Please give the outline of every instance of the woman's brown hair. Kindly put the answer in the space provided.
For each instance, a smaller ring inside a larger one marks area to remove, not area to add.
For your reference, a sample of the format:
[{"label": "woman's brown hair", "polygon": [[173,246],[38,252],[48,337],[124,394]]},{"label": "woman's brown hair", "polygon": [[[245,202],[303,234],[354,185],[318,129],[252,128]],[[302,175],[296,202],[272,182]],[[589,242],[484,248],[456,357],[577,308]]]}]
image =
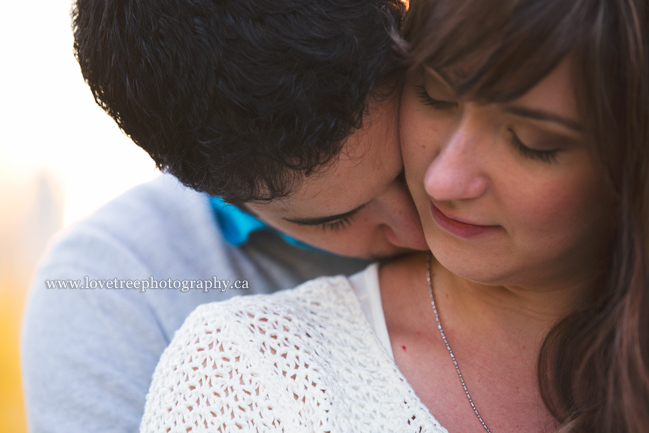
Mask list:
[{"label": "woman's brown hair", "polygon": [[551,71],[569,54],[573,60],[576,95],[581,116],[595,152],[607,169],[610,182],[616,193],[618,205],[610,210],[616,225],[616,233],[590,300],[554,326],[545,339],[539,356],[538,377],[541,394],[549,410],[562,425],[560,431],[598,433],[624,432],[649,433],[649,251],[649,2],[645,0],[412,0],[403,29],[405,57],[410,68],[427,64],[450,78],[458,95],[484,102],[506,102],[523,95]]}]

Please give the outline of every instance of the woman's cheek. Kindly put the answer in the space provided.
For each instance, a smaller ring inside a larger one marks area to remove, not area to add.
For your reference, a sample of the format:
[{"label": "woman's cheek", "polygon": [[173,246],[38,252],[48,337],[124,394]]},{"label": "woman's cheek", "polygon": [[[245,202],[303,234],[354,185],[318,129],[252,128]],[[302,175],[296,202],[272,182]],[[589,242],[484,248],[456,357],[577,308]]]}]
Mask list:
[{"label": "woman's cheek", "polygon": [[596,207],[595,192],[592,181],[576,178],[563,179],[557,179],[550,182],[541,184],[534,188],[521,189],[518,199],[510,201],[515,205],[514,213],[519,215],[519,226],[525,234],[526,241],[538,246],[545,245],[551,245],[558,248],[572,248],[576,242],[591,230],[593,223],[598,217],[599,213]]}]

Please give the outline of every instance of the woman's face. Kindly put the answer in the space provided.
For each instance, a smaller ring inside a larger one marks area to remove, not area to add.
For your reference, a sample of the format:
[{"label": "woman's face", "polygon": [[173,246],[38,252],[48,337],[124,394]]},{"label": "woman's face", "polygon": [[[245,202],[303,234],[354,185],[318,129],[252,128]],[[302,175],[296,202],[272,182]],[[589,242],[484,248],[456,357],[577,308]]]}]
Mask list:
[{"label": "woman's face", "polygon": [[457,98],[446,80],[434,70],[425,67],[408,73],[401,106],[400,123],[401,141],[408,184],[421,217],[427,242],[437,260],[453,273],[479,283],[548,290],[585,284],[594,276],[611,231],[612,197],[604,173],[585,136],[578,111],[571,76],[571,61],[567,59],[522,97],[505,104],[479,104]]}]

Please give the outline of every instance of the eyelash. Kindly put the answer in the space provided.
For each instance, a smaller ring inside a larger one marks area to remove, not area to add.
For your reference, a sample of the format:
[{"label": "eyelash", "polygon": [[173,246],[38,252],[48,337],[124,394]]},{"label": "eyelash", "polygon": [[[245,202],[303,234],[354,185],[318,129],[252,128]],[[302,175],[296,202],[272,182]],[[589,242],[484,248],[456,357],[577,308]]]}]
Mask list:
[{"label": "eyelash", "polygon": [[421,101],[425,105],[427,105],[440,110],[451,109],[456,107],[457,103],[449,101],[443,101],[431,98],[427,92],[424,85],[415,85],[416,92]]},{"label": "eyelash", "polygon": [[350,216],[345,217],[333,222],[321,224],[320,227],[325,231],[330,231],[335,232],[343,229],[349,226],[354,218],[355,214]]},{"label": "eyelash", "polygon": [[549,164],[556,162],[558,150],[541,151],[532,149],[524,145],[512,129],[507,129],[511,134],[513,146],[526,158],[539,160]]}]

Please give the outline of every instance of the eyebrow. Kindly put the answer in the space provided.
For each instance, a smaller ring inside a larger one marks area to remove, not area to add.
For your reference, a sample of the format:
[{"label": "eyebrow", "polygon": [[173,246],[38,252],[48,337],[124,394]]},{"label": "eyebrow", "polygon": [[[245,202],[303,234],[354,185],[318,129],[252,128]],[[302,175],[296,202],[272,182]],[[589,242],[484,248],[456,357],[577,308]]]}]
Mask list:
[{"label": "eyebrow", "polygon": [[582,132],[583,128],[581,124],[577,122],[555,114],[549,112],[517,106],[503,106],[505,111],[518,116],[544,121],[550,121],[558,123],[575,131]]},{"label": "eyebrow", "polygon": [[287,218],[283,218],[287,221],[296,224],[306,226],[315,226],[324,224],[347,218],[351,217],[357,213],[369,203],[365,203],[350,211],[340,214],[320,217],[298,218],[293,219]]}]

